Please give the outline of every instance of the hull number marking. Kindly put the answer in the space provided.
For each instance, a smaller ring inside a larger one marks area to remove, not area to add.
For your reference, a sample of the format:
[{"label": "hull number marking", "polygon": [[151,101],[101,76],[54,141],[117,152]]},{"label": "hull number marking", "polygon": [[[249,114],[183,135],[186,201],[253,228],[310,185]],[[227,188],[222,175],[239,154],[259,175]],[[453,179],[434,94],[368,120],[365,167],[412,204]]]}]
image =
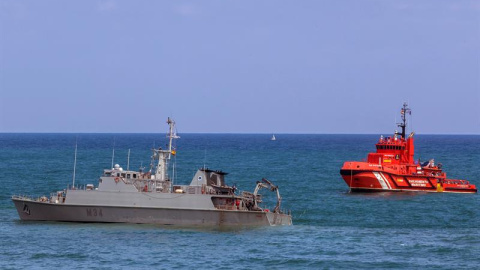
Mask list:
[{"label": "hull number marking", "polygon": [[101,217],[103,216],[102,209],[91,208],[87,208],[86,211],[86,213],[88,217],[93,217],[91,216],[95,217],[97,216]]}]

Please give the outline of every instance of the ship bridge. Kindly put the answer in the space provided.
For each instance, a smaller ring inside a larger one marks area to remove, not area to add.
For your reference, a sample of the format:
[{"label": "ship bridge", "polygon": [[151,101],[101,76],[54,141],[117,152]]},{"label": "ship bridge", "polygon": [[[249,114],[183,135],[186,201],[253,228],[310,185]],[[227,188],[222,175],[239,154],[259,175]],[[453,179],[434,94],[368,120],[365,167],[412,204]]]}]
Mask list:
[{"label": "ship bridge", "polygon": [[367,159],[368,163],[376,163],[380,165],[396,164],[407,163],[413,163],[413,133],[406,139],[402,137],[398,137],[396,132],[393,137],[385,137],[381,136],[376,146],[376,153],[369,153]]}]

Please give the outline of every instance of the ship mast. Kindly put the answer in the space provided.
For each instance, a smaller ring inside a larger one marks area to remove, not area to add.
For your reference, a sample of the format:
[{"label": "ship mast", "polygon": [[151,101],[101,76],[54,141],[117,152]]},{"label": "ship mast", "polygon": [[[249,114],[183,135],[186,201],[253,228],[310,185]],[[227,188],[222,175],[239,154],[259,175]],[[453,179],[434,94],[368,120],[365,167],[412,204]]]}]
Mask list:
[{"label": "ship mast", "polygon": [[169,138],[168,150],[162,150],[161,148],[157,149],[153,149],[154,155],[158,160],[158,161],[155,173],[155,179],[157,180],[164,181],[168,180],[168,162],[170,159],[172,154],[175,154],[175,150],[173,148],[173,139],[177,139],[180,137],[176,135],[175,127],[175,123],[172,119],[168,118],[166,123],[169,124],[169,132],[166,137]]},{"label": "ship mast", "polygon": [[76,142],[75,148],[74,163],[73,176],[72,183],[72,188],[75,188],[75,182],[76,172],[76,168],[77,152],[77,147],[78,143],[77,142],[78,138],[77,137]]},{"label": "ship mast", "polygon": [[399,128],[400,126],[402,130],[401,134],[401,138],[405,139],[406,137],[406,115],[407,113],[411,115],[411,110],[412,109],[408,108],[408,104],[405,101],[401,110],[401,115],[402,123],[398,123],[397,125]]}]

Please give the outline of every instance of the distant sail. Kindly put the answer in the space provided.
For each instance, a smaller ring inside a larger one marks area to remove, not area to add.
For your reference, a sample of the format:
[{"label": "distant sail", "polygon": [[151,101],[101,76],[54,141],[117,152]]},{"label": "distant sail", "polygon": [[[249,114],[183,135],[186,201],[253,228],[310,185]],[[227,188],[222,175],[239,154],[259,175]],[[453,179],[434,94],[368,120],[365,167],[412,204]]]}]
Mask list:
[{"label": "distant sail", "polygon": [[276,140],[275,135],[272,135],[272,136],[271,140],[274,141]]}]

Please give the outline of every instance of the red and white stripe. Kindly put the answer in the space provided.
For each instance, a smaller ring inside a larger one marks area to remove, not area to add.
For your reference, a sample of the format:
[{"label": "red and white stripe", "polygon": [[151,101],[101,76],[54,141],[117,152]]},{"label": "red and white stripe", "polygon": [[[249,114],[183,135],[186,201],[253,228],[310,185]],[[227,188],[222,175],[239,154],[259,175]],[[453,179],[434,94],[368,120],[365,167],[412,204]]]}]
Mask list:
[{"label": "red and white stripe", "polygon": [[379,182],[379,183],[382,187],[382,189],[389,190],[393,189],[392,188],[389,182],[383,174],[384,173],[378,172],[373,172],[373,173]]}]

